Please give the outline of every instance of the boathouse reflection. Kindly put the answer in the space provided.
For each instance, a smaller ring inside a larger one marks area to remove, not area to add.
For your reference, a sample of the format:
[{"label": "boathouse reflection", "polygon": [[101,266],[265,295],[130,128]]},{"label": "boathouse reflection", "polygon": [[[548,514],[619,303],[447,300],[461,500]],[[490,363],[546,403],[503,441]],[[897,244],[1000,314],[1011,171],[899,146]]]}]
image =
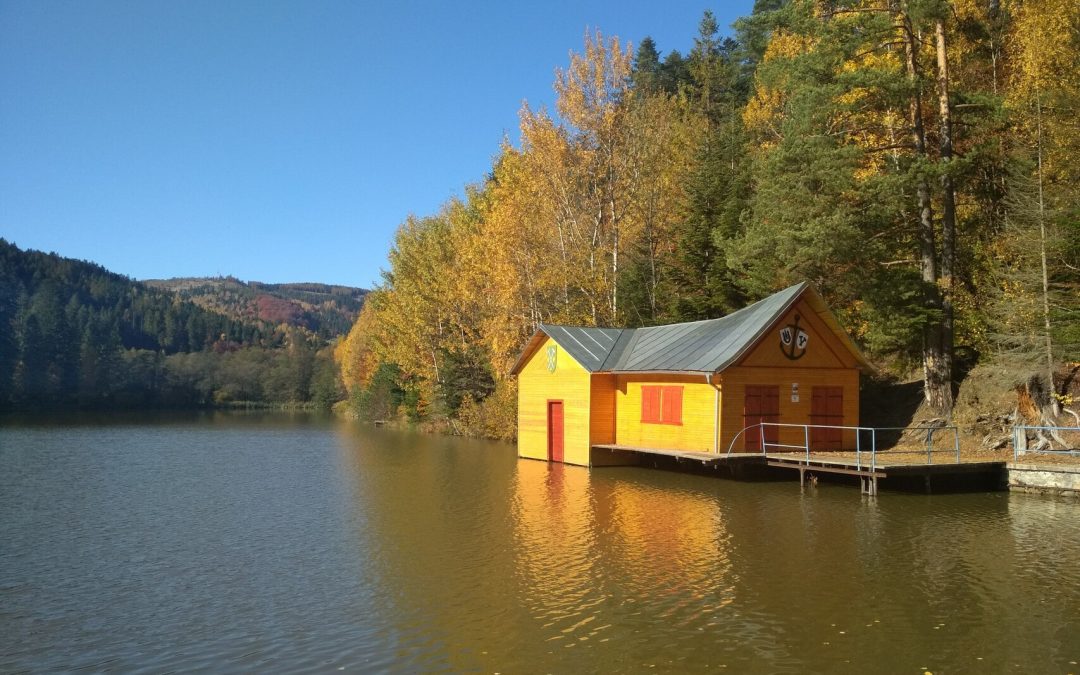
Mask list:
[{"label": "boathouse reflection", "polygon": [[617,469],[594,471],[528,460],[519,461],[514,488],[513,522],[515,526],[517,565],[522,597],[535,617],[541,619],[546,640],[559,641],[601,639],[612,622],[647,625],[660,617],[691,627],[709,626],[711,614],[731,602],[736,585],[729,554],[730,540],[719,504],[711,496],[634,481],[635,472]]}]

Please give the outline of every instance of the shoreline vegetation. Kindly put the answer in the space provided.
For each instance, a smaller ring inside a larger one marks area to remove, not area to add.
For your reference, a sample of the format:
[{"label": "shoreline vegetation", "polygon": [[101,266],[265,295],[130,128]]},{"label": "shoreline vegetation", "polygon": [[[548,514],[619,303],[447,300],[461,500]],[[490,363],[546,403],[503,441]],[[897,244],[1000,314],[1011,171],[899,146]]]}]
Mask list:
[{"label": "shoreline vegetation", "polygon": [[538,323],[614,327],[648,326],[720,317],[797,281],[810,281],[878,369],[864,380],[864,425],[957,424],[977,444],[1001,448],[1012,422],[1074,424],[1080,354],[1080,138],[1074,124],[1080,105],[1080,5],[1063,0],[1011,3],[936,0],[911,7],[900,2],[764,0],[724,38],[712,14],[705,12],[689,52],[667,51],[647,37],[635,45],[595,32],[556,74],[554,111],[522,105],[519,145],[504,142],[485,177],[431,215],[411,216],[398,229],[381,283],[368,295],[358,320],[334,351],[351,406],[362,419],[400,419],[472,435],[513,439],[516,391],[508,370]]}]

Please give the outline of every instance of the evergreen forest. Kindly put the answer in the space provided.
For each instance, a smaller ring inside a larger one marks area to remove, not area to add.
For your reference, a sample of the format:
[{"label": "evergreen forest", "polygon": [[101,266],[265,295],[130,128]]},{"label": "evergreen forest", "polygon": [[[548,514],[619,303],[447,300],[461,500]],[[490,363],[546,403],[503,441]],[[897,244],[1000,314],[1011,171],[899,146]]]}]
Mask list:
[{"label": "evergreen forest", "polygon": [[[357,289],[339,289],[348,301],[331,311],[301,313],[301,320],[315,322],[311,329],[297,323],[275,322],[208,309],[169,289],[137,282],[91,263],[34,251],[25,251],[0,238],[0,409],[30,410],[232,406],[237,405],[301,405],[328,408],[343,396],[328,340],[319,333],[333,330],[315,321],[328,314],[331,324],[355,315]],[[299,285],[286,291],[308,295],[321,293],[324,287]],[[225,284],[234,288],[235,280],[202,280],[200,287]]]},{"label": "evergreen forest", "polygon": [[1080,3],[1065,0],[757,0],[751,14],[736,23],[729,38],[706,10],[686,54],[645,38],[635,45],[595,31],[554,75],[554,110],[522,105],[519,143],[503,142],[486,176],[432,214],[409,218],[399,226],[386,270],[336,354],[352,406],[364,417],[437,422],[456,432],[510,438],[515,434],[516,385],[507,372],[539,323],[597,326],[643,326],[718,317],[800,280],[813,283],[876,366],[879,380],[918,380],[926,415],[948,420],[972,368],[993,368],[1004,388],[1016,383],[1044,393],[1047,406],[1070,405],[1065,382],[1080,369],[1080,17]]}]

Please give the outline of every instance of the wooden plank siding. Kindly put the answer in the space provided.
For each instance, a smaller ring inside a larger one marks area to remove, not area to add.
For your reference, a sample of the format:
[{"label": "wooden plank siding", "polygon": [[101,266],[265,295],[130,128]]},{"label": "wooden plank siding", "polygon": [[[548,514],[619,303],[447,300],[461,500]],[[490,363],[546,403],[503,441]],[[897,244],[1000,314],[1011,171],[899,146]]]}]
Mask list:
[{"label": "wooden plank siding", "polygon": [[592,374],[591,382],[590,445],[612,444],[616,443],[616,393],[617,379],[615,375],[609,374]]},{"label": "wooden plank siding", "polygon": [[[843,426],[857,426],[859,421],[859,375],[856,358],[826,325],[805,299],[801,299],[763,335],[756,345],[735,365],[724,370],[721,375],[722,399],[720,452],[726,452],[732,440],[743,428],[743,407],[746,385],[776,385],[780,391],[780,422],[790,424],[811,424],[812,391],[814,386],[834,386],[843,388]],[[809,336],[805,354],[794,360],[787,357],[781,348],[780,331],[786,326],[794,323],[796,313],[799,317],[799,325]],[[787,445],[802,445],[805,433],[800,429],[781,428],[778,442]],[[842,446],[854,448],[855,432],[843,432]],[[733,452],[744,452],[746,445],[741,437],[733,448]],[[792,402],[792,384],[798,384],[798,402]]]},{"label": "wooden plank siding", "polygon": [[[843,426],[857,426],[859,417],[859,375],[857,370],[841,369],[788,368],[755,368],[733,367],[723,372],[721,385],[722,389],[721,434],[720,451],[726,452],[732,440],[743,428],[743,404],[746,385],[777,385],[780,390],[780,422],[792,424],[810,424],[812,386],[829,385],[843,387]],[[802,445],[804,433],[801,429],[780,428],[779,443],[790,445]],[[842,438],[844,447],[854,447],[854,432],[845,432]],[[792,383],[798,383],[799,402],[791,402]],[[743,452],[746,447],[741,437],[733,448],[733,452]]]},{"label": "wooden plank siding", "polygon": [[[705,382],[705,375],[633,374],[617,376],[616,403],[616,444],[624,446],[678,450],[709,451],[713,450],[714,434],[715,389]],[[683,390],[681,424],[642,423],[642,385],[680,386]]]},{"label": "wooden plank siding", "polygon": [[[589,466],[591,406],[591,374],[548,337],[531,355],[519,374],[518,425],[518,453],[520,457],[548,460],[548,422],[547,417],[548,401],[561,400],[564,404],[565,435],[564,440],[564,462],[571,464]],[[550,373],[547,366],[547,349],[550,345],[556,348],[556,371]]]},{"label": "wooden plank siding", "polygon": [[[799,301],[780,319],[774,324],[735,366],[791,368],[857,368],[857,362],[854,356],[825,324],[804,299]],[[779,337],[779,332],[784,326],[794,323],[795,315],[799,315],[799,326],[807,333],[809,340],[805,354],[797,360],[790,359],[784,354]]]}]

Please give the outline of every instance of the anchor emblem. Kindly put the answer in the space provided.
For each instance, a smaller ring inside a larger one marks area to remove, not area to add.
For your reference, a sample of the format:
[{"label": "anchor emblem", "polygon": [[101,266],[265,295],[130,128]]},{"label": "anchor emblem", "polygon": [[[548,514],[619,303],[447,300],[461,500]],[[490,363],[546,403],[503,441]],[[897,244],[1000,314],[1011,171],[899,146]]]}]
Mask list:
[{"label": "anchor emblem", "polygon": [[554,373],[556,369],[557,352],[557,348],[554,344],[547,347],[547,367],[550,372]]},{"label": "anchor emblem", "polygon": [[809,338],[808,334],[800,328],[799,323],[801,318],[799,314],[795,314],[794,318],[794,322],[783,327],[780,332],[780,339],[781,343],[780,348],[785,357],[791,360],[797,360],[805,354]]}]

